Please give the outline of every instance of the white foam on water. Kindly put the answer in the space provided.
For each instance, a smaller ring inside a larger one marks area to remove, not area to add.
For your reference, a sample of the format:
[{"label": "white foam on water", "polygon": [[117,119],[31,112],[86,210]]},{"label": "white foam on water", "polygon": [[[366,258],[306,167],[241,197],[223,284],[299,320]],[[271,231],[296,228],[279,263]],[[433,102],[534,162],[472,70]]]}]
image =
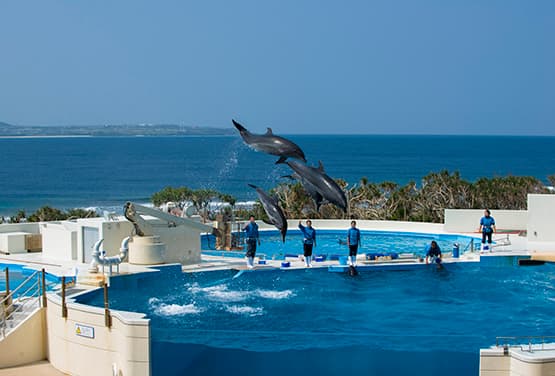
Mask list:
[{"label": "white foam on water", "polygon": [[242,306],[233,305],[231,306],[227,306],[225,307],[226,311],[235,314],[244,315],[253,317],[254,316],[259,316],[264,314],[264,311],[262,307],[258,307]]},{"label": "white foam on water", "polygon": [[294,293],[292,290],[276,291],[278,290],[255,290],[255,294],[260,297],[267,299],[272,299],[276,300],[287,299],[296,295]]},{"label": "white foam on water", "polygon": [[200,314],[203,310],[197,307],[196,307],[194,303],[182,305],[176,304],[167,304],[163,303],[155,308],[154,312],[159,315],[164,316],[176,316],[192,314]]},{"label": "white foam on water", "polygon": [[195,305],[194,303],[181,305],[177,304],[168,304],[164,303],[159,299],[154,297],[149,299],[149,305],[153,310],[155,314],[162,316],[175,316],[191,314],[197,314],[202,312],[203,310]]},{"label": "white foam on water", "polygon": [[196,294],[201,293],[205,294],[208,299],[224,302],[238,302],[246,300],[250,294],[248,291],[232,290],[228,290],[227,286],[223,284],[207,287],[199,287],[198,284],[195,284],[188,288],[191,293]]},{"label": "white foam on water", "polygon": [[236,291],[218,290],[208,291],[208,298],[220,301],[229,302],[236,302],[243,301],[247,299],[249,295],[249,293],[245,291]]}]

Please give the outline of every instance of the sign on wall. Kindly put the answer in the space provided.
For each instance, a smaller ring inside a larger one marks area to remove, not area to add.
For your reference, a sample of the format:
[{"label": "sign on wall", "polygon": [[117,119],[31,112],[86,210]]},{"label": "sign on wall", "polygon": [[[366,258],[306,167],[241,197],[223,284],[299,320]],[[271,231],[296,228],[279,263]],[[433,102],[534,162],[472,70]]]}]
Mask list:
[{"label": "sign on wall", "polygon": [[76,335],[88,338],[94,338],[94,327],[84,325],[76,323],[75,326],[75,333]]}]

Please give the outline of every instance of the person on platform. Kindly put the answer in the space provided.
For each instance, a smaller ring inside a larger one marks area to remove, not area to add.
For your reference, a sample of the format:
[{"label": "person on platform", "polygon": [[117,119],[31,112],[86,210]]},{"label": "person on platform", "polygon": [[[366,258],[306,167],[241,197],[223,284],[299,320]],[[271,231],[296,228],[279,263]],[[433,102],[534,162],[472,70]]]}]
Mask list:
[{"label": "person on platform", "polygon": [[303,235],[303,253],[306,267],[312,267],[311,262],[313,249],[316,245],[316,230],[312,227],[312,223],[309,218],[306,222],[306,227],[302,225],[300,220],[298,226]]},{"label": "person on platform", "polygon": [[243,229],[246,234],[246,241],[247,249],[246,253],[247,263],[247,267],[250,269],[254,268],[254,259],[256,252],[257,248],[257,244],[260,245],[260,241],[258,229],[258,226],[255,221],[255,218],[252,214],[249,218],[249,221]]}]

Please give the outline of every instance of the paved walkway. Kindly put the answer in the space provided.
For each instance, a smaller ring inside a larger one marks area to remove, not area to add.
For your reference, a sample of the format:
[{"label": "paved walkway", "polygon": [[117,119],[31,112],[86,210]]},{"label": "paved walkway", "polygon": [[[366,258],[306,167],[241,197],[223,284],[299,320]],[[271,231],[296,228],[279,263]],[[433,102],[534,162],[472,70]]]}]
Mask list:
[{"label": "paved walkway", "polygon": [[62,376],[67,374],[61,372],[56,369],[47,361],[41,361],[39,362],[24,366],[0,369],[0,376]]}]

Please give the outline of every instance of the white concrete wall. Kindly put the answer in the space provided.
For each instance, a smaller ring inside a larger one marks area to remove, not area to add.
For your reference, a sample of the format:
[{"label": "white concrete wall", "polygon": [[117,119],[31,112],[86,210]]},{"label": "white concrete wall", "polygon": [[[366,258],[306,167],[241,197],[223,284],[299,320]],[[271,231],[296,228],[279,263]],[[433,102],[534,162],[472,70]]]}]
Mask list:
[{"label": "white concrete wall", "polygon": [[34,222],[32,223],[26,223],[4,224],[0,224],[0,233],[15,232],[22,232],[33,233],[37,234],[40,233],[39,224]]},{"label": "white concrete wall", "polygon": [[[494,347],[480,350],[480,376],[542,376],[555,375],[555,353],[553,349],[553,344],[545,344],[550,348],[543,351],[534,351],[530,352],[521,350],[520,347],[510,347],[507,354],[503,354],[503,347]],[[536,345],[535,349],[540,348]]]},{"label": "white concrete wall", "polygon": [[[164,254],[164,261],[167,263],[173,263],[190,264],[200,262],[200,231],[181,225],[174,227],[168,227],[166,222],[157,219],[151,218],[147,220],[153,227],[154,233],[160,237],[160,241],[166,244],[166,250]],[[123,239],[133,233],[133,226],[128,220],[123,221],[103,222],[100,233],[100,237],[104,239],[103,247],[107,255],[111,256],[119,254],[119,250]]]},{"label": "white concrete wall", "polygon": [[50,259],[62,261],[66,261],[77,260],[78,249],[77,234],[79,228],[76,223],[68,221],[64,221],[62,222],[49,222],[41,223],[41,228],[43,248],[43,256]]},{"label": "white concrete wall", "polygon": [[[445,227],[445,231],[450,232],[477,232],[479,228],[480,219],[484,216],[484,209],[445,209],[445,217],[444,221]],[[527,230],[528,212],[524,210],[498,210],[490,209],[491,215],[495,220],[497,229],[510,230]]]},{"label": "white concrete wall", "polygon": [[481,349],[480,353],[479,376],[510,376],[510,372],[511,368],[510,365],[511,359],[509,356],[505,356],[503,352],[503,348],[499,347],[494,347],[486,349]]},{"label": "white concrete wall", "polygon": [[555,252],[555,233],[554,229],[555,217],[555,195],[539,195],[536,194],[528,196],[528,205],[529,209],[527,233],[528,245],[528,250],[532,251],[549,252]]},{"label": "white concrete wall", "polygon": [[[99,238],[104,240],[102,247],[107,256],[114,256],[119,254],[122,240],[134,232],[133,225],[125,219],[113,221],[107,221],[103,218],[80,219],[76,222],[68,221],[44,223],[40,225],[43,236],[43,255],[48,258],[61,261],[74,260],[84,262],[82,255],[86,252],[92,252],[91,248],[83,250],[83,227],[96,227],[99,231]],[[166,222],[157,219],[151,218],[147,220],[154,228],[155,234],[159,236],[161,241],[166,244],[166,251],[163,256],[166,263],[173,263],[190,264],[200,262],[200,230],[181,225],[174,227],[168,227]]]},{"label": "white concrete wall", "polygon": [[[128,312],[112,311],[112,328],[105,327],[104,309],[70,302],[67,303],[68,311],[68,318],[61,317],[61,298],[54,294],[48,294],[47,320],[48,332],[48,359],[53,366],[64,373],[82,376],[114,375],[123,376],[150,376],[150,331],[149,320],[144,318],[142,314]],[[94,338],[81,336],[76,333],[76,324],[83,325],[94,329]]]},{"label": "white concrete wall", "polygon": [[173,263],[190,264],[197,263],[201,261],[200,231],[195,229],[188,228],[184,226],[179,226],[172,228],[156,228],[156,234],[160,236],[161,241],[166,244],[166,250],[164,256],[165,263]]},{"label": "white concrete wall", "polygon": [[26,248],[25,237],[28,233],[24,232],[12,232],[8,233],[0,233],[0,252],[9,253],[11,254],[16,253],[25,253],[27,252]]},{"label": "white concrete wall", "polygon": [[46,320],[45,315],[47,311],[43,308],[37,308],[37,310],[28,317],[13,330],[3,339],[0,342],[0,368],[14,367],[31,363],[46,359]]},{"label": "white concrete wall", "polygon": [[126,237],[130,236],[133,232],[133,226],[130,221],[124,220],[120,221],[102,222],[101,230],[99,234],[101,239],[105,239],[102,245],[105,251],[107,256],[114,256],[119,254],[122,240]]},{"label": "white concrete wall", "polygon": [[555,195],[550,195],[530,194],[528,197],[528,220],[527,233],[529,242],[555,242]]}]

